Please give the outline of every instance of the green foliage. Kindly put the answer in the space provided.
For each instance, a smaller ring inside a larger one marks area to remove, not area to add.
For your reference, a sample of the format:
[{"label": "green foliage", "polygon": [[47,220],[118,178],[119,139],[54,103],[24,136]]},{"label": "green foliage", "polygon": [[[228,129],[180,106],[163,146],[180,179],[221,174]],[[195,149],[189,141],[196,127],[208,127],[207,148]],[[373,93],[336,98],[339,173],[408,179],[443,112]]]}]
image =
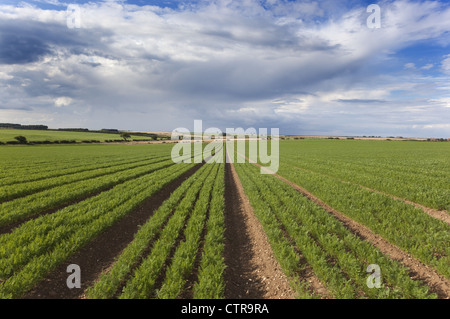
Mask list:
[{"label": "green foliage", "polygon": [[[427,287],[418,282],[411,280],[405,267],[385,256],[377,249],[367,242],[354,235],[341,223],[328,213],[314,203],[302,196],[290,186],[272,176],[261,176],[257,167],[246,164],[236,166],[247,193],[263,225],[268,224],[276,225],[279,230],[284,230],[289,238],[300,252],[319,278],[337,298],[355,298],[362,296],[373,298],[435,298],[435,295],[429,295]],[[366,282],[368,275],[365,270],[369,264],[379,264],[382,270],[383,284],[382,289],[371,289],[367,287]],[[282,266],[286,263],[287,255],[276,254]],[[284,237],[280,234],[271,238]],[[293,272],[285,271],[291,277]]]},{"label": "green foliage", "polygon": [[87,294],[87,298],[112,298],[117,292],[120,285],[130,274],[137,265],[143,254],[150,242],[160,235],[164,225],[174,210],[183,205],[189,204],[195,197],[204,178],[208,172],[205,170],[209,167],[204,166],[187,180],[156,210],[152,216],[140,229],[135,235],[134,239],[127,247],[117,259],[110,271],[101,275],[99,280],[94,286],[89,288]]},{"label": "green foliage", "polygon": [[[196,259],[200,258],[200,268],[198,272],[198,281],[195,285],[194,292],[196,298],[223,298],[224,286],[223,273],[225,268],[223,256],[224,234],[224,164],[206,164],[182,184],[154,213],[135,235],[134,239],[117,259],[113,266],[106,272],[101,275],[99,280],[87,291],[87,298],[112,298],[116,295],[123,299],[132,298],[177,298],[184,290],[185,281],[192,271]],[[161,288],[157,291],[156,282],[163,275]],[[202,235],[205,230],[205,234],[203,250],[200,245]],[[201,249],[204,253],[198,257]],[[179,237],[184,239],[179,242]]]},{"label": "green foliage", "polygon": [[219,169],[218,175],[215,181],[212,197],[210,205],[209,216],[207,224],[207,233],[205,237],[205,243],[203,249],[200,266],[198,272],[198,280],[194,286],[193,290],[195,299],[223,299],[224,295],[225,285],[223,276],[226,267],[223,256],[225,239],[224,235],[225,225],[224,217],[225,205],[224,198],[225,186],[224,165],[222,164]]},{"label": "green foliage", "polygon": [[408,141],[393,141],[389,144],[385,141],[339,141],[317,140],[300,142],[288,141],[280,143],[281,163],[288,164],[291,168],[297,167],[328,175],[336,178],[388,193],[432,208],[450,211],[450,169],[449,171],[450,143],[432,143]]},{"label": "green foliage", "polygon": [[124,288],[120,298],[125,299],[138,299],[152,297],[156,294],[155,285],[157,279],[167,259],[172,248],[176,244],[179,234],[186,222],[192,211],[200,192],[211,191],[204,185],[208,185],[205,180],[205,177],[213,178],[214,176],[209,177],[213,165],[206,165],[205,174],[203,178],[197,180],[175,210],[172,216],[167,223],[161,233],[161,235],[154,244],[150,253],[142,262],[136,270],[133,275]]},{"label": "green foliage", "polygon": [[[154,152],[163,151],[167,153],[168,148],[163,146],[127,148],[129,159],[125,161],[126,156],[117,161],[111,168],[103,167],[109,174],[102,176],[91,175],[88,179],[49,188],[43,192],[54,192],[54,198],[41,195],[32,198],[36,193],[2,203],[2,216],[5,225],[14,220],[18,220],[28,214],[37,213],[49,207],[52,200],[58,201],[66,195],[70,197],[73,193],[78,194],[72,200],[82,195],[83,188],[87,189],[97,181],[103,181],[95,186],[108,184],[109,189],[80,202],[68,206],[51,214],[43,215],[25,222],[10,232],[0,235],[0,298],[19,298],[58,265],[111,225],[134,210],[147,198],[151,196],[192,167],[194,164],[175,164],[169,160],[164,162],[164,157],[156,156],[152,159],[144,160],[149,150]],[[27,158],[22,157],[29,152],[30,148],[8,149],[9,154],[8,162],[1,163],[15,168],[17,175],[6,170],[1,172],[8,187],[14,187],[13,178],[25,177],[34,182],[45,181],[48,176],[56,176],[55,184],[60,176],[62,181],[70,176],[62,173],[72,169],[63,166],[60,161],[61,157],[52,156],[46,153],[40,159],[42,171],[33,174],[33,167],[29,165],[30,159],[36,159],[35,154]],[[56,154],[81,165],[72,171],[75,177],[85,164],[89,169],[84,173],[102,172],[94,168],[100,166],[115,158],[114,156],[105,157],[106,153],[119,154],[119,158],[125,147],[77,146],[76,150],[72,147],[58,147]],[[55,163],[60,164],[59,171],[45,171],[45,167],[58,167]],[[24,200],[23,207],[10,205],[17,200]],[[133,153],[141,161],[136,164],[132,164]],[[78,156],[85,159],[82,163],[73,160]],[[88,160],[83,157],[87,154],[97,154]],[[20,160],[15,162],[12,154],[20,156]],[[53,149],[46,146],[33,151]],[[7,214],[5,205],[9,205],[9,214]],[[27,210],[30,207],[35,207],[35,211]],[[48,203],[38,208],[43,201]],[[14,212],[22,217],[16,218]],[[92,152],[95,148],[99,153]],[[95,164],[98,159],[100,163]],[[75,185],[79,186],[78,191]]]},{"label": "green foliage", "polygon": [[18,136],[14,137],[20,144],[27,144],[27,138],[24,136]]},{"label": "green foliage", "polygon": [[362,224],[367,226],[374,232],[381,235],[389,241],[415,256],[424,263],[434,267],[443,275],[450,279],[448,247],[450,240],[450,225],[428,215],[420,209],[382,194],[376,193],[352,184],[343,182],[338,179],[323,174],[291,168],[292,166],[281,164],[279,174],[287,178],[293,182],[303,187],[337,210]]},{"label": "green foliage", "polygon": [[128,139],[132,138],[131,137],[131,135],[130,134],[126,132],[122,132],[121,134],[120,132],[120,136],[123,140],[128,141]]}]

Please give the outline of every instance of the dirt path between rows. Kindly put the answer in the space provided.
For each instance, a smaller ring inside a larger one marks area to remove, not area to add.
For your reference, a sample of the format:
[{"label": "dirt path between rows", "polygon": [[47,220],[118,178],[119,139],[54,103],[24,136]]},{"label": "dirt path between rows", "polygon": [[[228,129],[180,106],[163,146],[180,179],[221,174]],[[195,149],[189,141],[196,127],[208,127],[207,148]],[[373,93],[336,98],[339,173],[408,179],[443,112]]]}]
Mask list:
[{"label": "dirt path between rows", "polygon": [[369,228],[346,216],[325,203],[305,189],[281,176],[272,172],[266,168],[254,162],[253,164],[264,169],[282,181],[291,186],[304,196],[323,208],[328,212],[333,215],[345,225],[348,229],[361,238],[369,242],[380,250],[384,254],[410,268],[411,278],[425,282],[430,287],[430,291],[436,293],[439,299],[450,299],[450,280],[441,275],[433,268],[424,264],[413,256],[407,253],[395,245],[389,242],[381,236],[373,232]]},{"label": "dirt path between rows", "polygon": [[[133,239],[140,226],[144,224],[153,213],[166,199],[170,197],[171,193],[200,168],[202,164],[199,164],[190,169],[168,185],[149,198],[136,210],[128,214],[90,242],[80,250],[65,261],[24,296],[23,299],[78,299],[83,298],[84,292],[99,276],[101,272],[111,266],[115,258]],[[80,266],[81,274],[81,288],[77,288],[69,289],[66,284],[66,280],[70,274],[66,271],[69,264],[75,264]]]},{"label": "dirt path between rows", "polygon": [[225,197],[226,204],[225,213],[225,235],[226,239],[224,255],[227,268],[225,272],[225,280],[226,284],[225,293],[225,299],[295,299],[295,293],[290,287],[289,282],[275,258],[267,237],[262,227],[254,213],[237,174],[232,164],[225,164]]}]

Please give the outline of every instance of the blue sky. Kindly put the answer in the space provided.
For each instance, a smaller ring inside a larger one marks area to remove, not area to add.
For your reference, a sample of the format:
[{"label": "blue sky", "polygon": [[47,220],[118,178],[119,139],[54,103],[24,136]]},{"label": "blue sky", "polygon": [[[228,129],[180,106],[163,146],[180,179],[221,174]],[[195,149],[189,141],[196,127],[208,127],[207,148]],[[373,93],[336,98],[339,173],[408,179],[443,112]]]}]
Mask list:
[{"label": "blue sky", "polygon": [[[373,1],[331,0],[315,1],[235,0],[193,1],[79,1],[67,0],[13,1],[0,1],[0,121],[25,124],[44,124],[52,127],[115,128],[128,130],[171,131],[179,127],[193,128],[193,120],[202,119],[205,127],[232,128],[279,128],[282,134],[323,135],[362,135],[428,137],[450,137],[450,3],[446,1],[419,1],[397,0]],[[380,28],[369,28],[367,6],[377,4],[380,9]]]}]

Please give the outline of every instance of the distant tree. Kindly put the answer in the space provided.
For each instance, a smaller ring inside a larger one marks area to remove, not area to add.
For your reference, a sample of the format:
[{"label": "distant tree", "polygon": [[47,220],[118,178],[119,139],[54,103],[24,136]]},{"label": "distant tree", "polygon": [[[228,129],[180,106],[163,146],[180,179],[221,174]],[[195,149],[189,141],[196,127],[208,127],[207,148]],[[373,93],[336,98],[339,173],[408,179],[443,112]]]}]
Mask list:
[{"label": "distant tree", "polygon": [[120,134],[121,138],[122,138],[126,141],[129,141],[127,140],[132,137],[131,136],[129,133],[123,132]]},{"label": "distant tree", "polygon": [[27,144],[27,138],[23,136],[16,136],[15,139],[21,144]]}]

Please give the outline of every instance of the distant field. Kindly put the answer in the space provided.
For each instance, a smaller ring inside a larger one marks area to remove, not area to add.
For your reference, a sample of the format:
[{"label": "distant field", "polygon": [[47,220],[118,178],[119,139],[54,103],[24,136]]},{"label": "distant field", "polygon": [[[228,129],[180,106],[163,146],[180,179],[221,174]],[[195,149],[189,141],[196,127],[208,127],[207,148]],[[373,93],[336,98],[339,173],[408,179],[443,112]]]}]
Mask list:
[{"label": "distant field", "polygon": [[[29,142],[38,141],[45,141],[66,140],[74,140],[78,142],[85,140],[94,140],[102,142],[106,140],[120,140],[122,139],[119,134],[96,133],[92,132],[76,132],[41,130],[31,130],[9,129],[0,129],[0,142],[14,141],[16,136],[25,136]],[[131,135],[131,139],[148,140],[152,139],[149,137],[139,136],[135,136]]]}]

